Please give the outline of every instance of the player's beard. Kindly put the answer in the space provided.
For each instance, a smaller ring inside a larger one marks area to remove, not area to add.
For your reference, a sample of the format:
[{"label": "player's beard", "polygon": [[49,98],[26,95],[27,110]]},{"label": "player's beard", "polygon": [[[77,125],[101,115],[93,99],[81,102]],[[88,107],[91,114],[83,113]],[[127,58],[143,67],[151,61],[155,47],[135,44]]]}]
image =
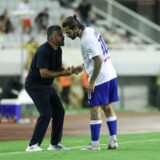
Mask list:
[{"label": "player's beard", "polygon": [[77,33],[75,31],[73,35],[74,36],[70,36],[70,37],[73,41],[77,36]]}]

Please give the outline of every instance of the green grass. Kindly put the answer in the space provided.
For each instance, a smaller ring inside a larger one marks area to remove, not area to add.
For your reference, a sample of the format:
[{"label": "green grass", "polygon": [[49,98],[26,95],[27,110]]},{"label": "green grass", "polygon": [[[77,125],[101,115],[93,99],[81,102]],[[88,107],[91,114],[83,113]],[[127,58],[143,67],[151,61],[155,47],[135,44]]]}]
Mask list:
[{"label": "green grass", "polygon": [[[42,147],[45,151],[34,153],[27,153],[23,150],[27,147],[28,141],[16,141],[4,142],[0,142],[0,159],[3,160],[159,160],[160,154],[160,133],[148,133],[146,134],[136,134],[120,135],[118,136],[119,148],[116,150],[107,150],[106,148],[107,140],[107,136],[102,135],[100,141],[102,149],[99,151],[82,151],[78,148],[73,148],[72,150],[68,151],[47,151],[46,148],[48,147],[49,143],[49,139],[45,139],[43,142]],[[64,137],[63,140],[63,144],[68,147],[72,147],[83,146],[89,143],[89,136],[75,136],[73,137]]]}]

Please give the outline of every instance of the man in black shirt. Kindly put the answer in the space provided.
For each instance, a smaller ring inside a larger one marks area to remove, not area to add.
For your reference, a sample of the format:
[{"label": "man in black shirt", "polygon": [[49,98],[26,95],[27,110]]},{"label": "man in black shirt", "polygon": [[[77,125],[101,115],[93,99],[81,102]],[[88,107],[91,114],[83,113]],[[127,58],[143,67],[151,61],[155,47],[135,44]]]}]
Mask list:
[{"label": "man in black shirt", "polygon": [[60,46],[64,46],[64,37],[60,26],[50,26],[47,31],[47,37],[48,41],[40,46],[37,50],[33,58],[31,65],[25,84],[25,89],[32,99],[40,115],[38,119],[31,139],[29,145],[26,149],[27,152],[40,151],[43,149],[40,146],[44,137],[49,124],[51,117],[52,119],[51,143],[47,150],[68,150],[64,146],[60,144],[62,136],[63,125],[64,117],[64,109],[60,99],[56,91],[52,86],[55,77],[64,76],[68,76],[74,73],[78,73],[74,67],[66,69],[62,68],[62,51]]}]

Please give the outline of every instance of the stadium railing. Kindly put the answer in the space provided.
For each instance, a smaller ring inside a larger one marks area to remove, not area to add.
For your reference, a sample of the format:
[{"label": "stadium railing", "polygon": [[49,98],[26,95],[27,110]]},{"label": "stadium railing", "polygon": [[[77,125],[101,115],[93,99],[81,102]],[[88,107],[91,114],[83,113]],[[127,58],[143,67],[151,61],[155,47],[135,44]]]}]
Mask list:
[{"label": "stadium railing", "polygon": [[118,25],[124,28],[130,32],[134,34],[142,39],[146,42],[153,44],[160,44],[160,26],[159,26],[140,15],[131,10],[124,6],[114,0],[103,0],[99,1],[95,0],[92,0],[93,6],[93,11],[107,20],[106,24],[108,25],[112,25],[113,24]]}]

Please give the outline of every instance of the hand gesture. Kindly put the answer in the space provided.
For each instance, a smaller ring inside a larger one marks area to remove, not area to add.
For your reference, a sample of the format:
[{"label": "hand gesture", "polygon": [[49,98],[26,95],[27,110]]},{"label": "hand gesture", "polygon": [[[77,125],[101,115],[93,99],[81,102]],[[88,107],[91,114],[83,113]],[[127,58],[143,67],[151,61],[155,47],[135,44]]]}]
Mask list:
[{"label": "hand gesture", "polygon": [[62,72],[64,72],[64,76],[68,76],[73,74],[74,72],[73,73],[74,68],[73,65],[72,67],[68,67]]},{"label": "hand gesture", "polygon": [[76,75],[83,71],[83,67],[81,66],[76,66],[78,67],[74,67],[73,71],[75,75],[76,73]]}]

